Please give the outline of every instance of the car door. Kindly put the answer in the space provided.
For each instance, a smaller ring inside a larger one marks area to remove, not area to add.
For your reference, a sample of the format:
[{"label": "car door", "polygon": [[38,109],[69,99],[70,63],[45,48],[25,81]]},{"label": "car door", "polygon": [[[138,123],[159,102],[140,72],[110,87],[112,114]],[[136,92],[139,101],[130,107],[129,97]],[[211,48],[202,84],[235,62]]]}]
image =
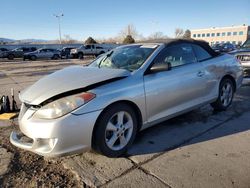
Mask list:
[{"label": "car door", "polygon": [[38,57],[43,59],[46,58],[47,54],[47,49],[41,49],[38,54]]},{"label": "car door", "polygon": [[14,53],[15,57],[18,58],[22,57],[23,53],[23,52],[25,48],[19,48],[15,50]]},{"label": "car door", "polygon": [[87,55],[91,55],[92,51],[92,45],[86,45],[85,47],[84,54]]},{"label": "car door", "polygon": [[203,102],[203,98],[205,94],[205,86],[204,70],[203,65],[197,61],[192,48],[191,44],[176,44],[176,45],[163,49],[155,59],[152,66],[156,65],[160,63],[171,63],[171,70],[154,73],[149,73],[144,76],[144,81],[146,104],[147,115],[149,123],[185,110],[189,108],[199,104]]},{"label": "car door", "polygon": [[204,73],[203,77],[206,81],[206,86],[204,89],[206,95],[205,96],[205,100],[207,101],[212,100],[216,95],[217,97],[218,82],[218,78],[214,71],[216,70],[217,65],[218,65],[216,61],[214,61],[214,58],[207,50],[200,46],[196,44],[192,44],[192,46],[198,62],[199,62],[203,65],[204,69]]},{"label": "car door", "polygon": [[91,45],[91,50],[89,55],[95,55],[96,53],[96,49],[95,45]]},{"label": "car door", "polygon": [[56,52],[54,49],[48,49],[47,54],[47,58],[52,58]]}]

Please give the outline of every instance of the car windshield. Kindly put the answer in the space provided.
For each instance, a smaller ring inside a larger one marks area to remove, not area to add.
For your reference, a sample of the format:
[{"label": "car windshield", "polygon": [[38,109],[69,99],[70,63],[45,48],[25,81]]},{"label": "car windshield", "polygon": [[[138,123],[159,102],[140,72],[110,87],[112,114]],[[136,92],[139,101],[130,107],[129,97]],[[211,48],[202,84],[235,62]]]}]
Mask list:
[{"label": "car windshield", "polygon": [[250,48],[250,39],[248,39],[242,46],[242,48]]},{"label": "car windshield", "polygon": [[135,45],[120,47],[117,48],[102,55],[91,63],[89,66],[103,68],[108,68],[125,69],[131,71],[131,72],[136,70],[141,66],[157,47],[157,45],[151,45],[147,44],[145,45]]}]

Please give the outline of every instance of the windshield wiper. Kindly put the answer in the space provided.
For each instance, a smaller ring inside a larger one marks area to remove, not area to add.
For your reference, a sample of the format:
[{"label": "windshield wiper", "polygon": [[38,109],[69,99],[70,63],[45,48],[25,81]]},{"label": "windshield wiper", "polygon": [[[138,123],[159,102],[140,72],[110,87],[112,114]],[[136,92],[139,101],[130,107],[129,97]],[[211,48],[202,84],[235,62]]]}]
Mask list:
[{"label": "windshield wiper", "polygon": [[[114,51],[112,51],[104,57],[100,62],[98,66],[99,69],[101,65],[104,61],[108,60],[106,59],[108,58],[112,55]],[[110,60],[112,64],[114,64],[116,67],[115,63]]]}]

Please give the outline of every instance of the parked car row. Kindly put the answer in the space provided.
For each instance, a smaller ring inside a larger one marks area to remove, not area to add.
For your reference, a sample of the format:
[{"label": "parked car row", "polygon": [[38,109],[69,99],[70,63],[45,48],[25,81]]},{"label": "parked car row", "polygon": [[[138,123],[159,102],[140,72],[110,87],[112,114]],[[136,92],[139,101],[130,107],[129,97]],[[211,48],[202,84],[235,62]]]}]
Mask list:
[{"label": "parked car row", "polygon": [[22,58],[26,52],[27,53],[32,52],[38,50],[34,47],[19,47],[21,48],[16,48],[12,50],[9,50],[5,48],[1,48],[0,51],[0,57],[3,58],[8,58],[9,60],[13,60],[15,58]]},{"label": "parked car row", "polygon": [[11,50],[9,50],[5,48],[0,48],[0,58],[9,58],[7,59],[12,60],[15,58],[23,58],[23,60],[33,60],[33,61],[37,59],[52,59],[67,58],[65,59],[72,58],[76,58],[83,59],[85,55],[86,56],[92,55],[97,57],[99,55],[107,52],[116,46],[113,45],[109,46],[104,46],[100,44],[93,44],[89,45],[83,45],[78,48],[68,46],[61,49],[43,48],[38,49],[35,47],[22,47]]},{"label": "parked car row", "polygon": [[93,55],[97,57],[98,56],[101,54],[102,54],[112,49],[113,48],[105,48],[101,46],[94,44],[92,45],[83,45],[78,48],[75,49],[71,49],[70,54],[72,57],[81,59],[86,55]]},{"label": "parked car row", "polygon": [[220,44],[216,44],[212,46],[212,49],[217,52],[226,52],[226,53],[234,50],[237,49],[236,45],[235,45],[231,43],[218,43]]},{"label": "parked car row", "polygon": [[29,60],[33,60],[33,61],[37,59],[59,59],[61,56],[61,52],[60,50],[45,48],[41,48],[43,49],[39,49],[35,51],[27,53],[24,54],[23,59],[24,60],[28,59]]}]

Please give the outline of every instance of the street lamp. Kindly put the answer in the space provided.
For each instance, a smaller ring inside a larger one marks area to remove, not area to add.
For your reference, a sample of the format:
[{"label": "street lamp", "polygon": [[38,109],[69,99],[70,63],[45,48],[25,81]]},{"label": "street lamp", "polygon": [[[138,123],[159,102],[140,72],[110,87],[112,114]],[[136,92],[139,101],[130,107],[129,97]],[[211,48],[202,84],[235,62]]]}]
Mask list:
[{"label": "street lamp", "polygon": [[54,16],[58,19],[59,33],[60,40],[60,44],[62,44],[61,37],[61,31],[60,18],[64,16],[64,14],[56,14],[58,15],[54,14]]}]

